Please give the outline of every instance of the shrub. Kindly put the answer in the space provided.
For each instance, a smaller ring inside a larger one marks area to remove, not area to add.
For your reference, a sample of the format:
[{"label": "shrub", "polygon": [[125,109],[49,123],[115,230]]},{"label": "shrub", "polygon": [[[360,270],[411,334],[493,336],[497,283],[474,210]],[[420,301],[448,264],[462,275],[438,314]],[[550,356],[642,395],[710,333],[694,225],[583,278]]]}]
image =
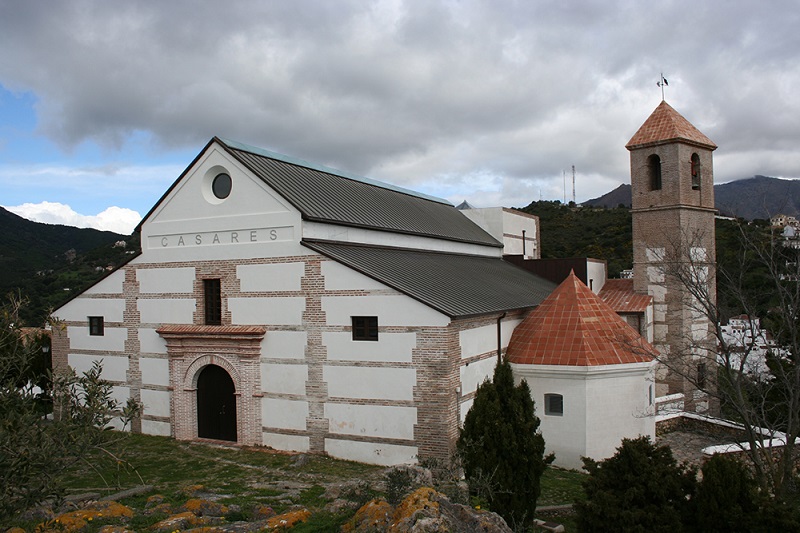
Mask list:
[{"label": "shrub", "polygon": [[101,378],[102,366],[97,363],[80,377],[71,371],[48,377],[55,415],[52,420],[47,417],[38,394],[30,385],[39,356],[42,351],[38,340],[25,335],[19,327],[19,311],[23,302],[12,297],[0,306],[0,522],[13,515],[48,498],[57,498],[62,494],[61,476],[68,467],[81,461],[96,465],[98,461],[111,461],[119,466],[127,464],[108,452],[110,442],[125,437],[124,433],[106,431],[112,418],[119,417],[126,423],[139,414],[140,406],[133,401],[120,411],[120,406],[112,398],[112,385]]},{"label": "shrub", "polygon": [[696,485],[696,471],[684,465],[678,465],[668,447],[654,445],[647,436],[634,439],[624,439],[614,456],[600,462],[587,458],[583,459],[585,469],[590,473],[584,484],[586,499],[575,503],[580,531],[609,531],[674,532],[683,530],[684,520],[689,514],[689,502]]},{"label": "shrub", "polygon": [[537,500],[540,493],[540,478],[546,467],[553,460],[552,456],[544,457],[545,444],[542,435],[538,432],[539,420],[535,415],[534,406],[529,387],[525,381],[515,388],[511,367],[505,360],[496,366],[493,381],[486,381],[478,387],[473,405],[467,414],[457,445],[471,494],[488,502],[491,510],[501,515],[509,524],[516,525],[530,524],[533,518]]},{"label": "shrub", "polygon": [[699,531],[718,532],[751,531],[756,524],[751,522],[758,512],[756,485],[746,466],[737,460],[720,455],[715,455],[701,467],[703,476],[698,486],[695,499],[696,523]]}]

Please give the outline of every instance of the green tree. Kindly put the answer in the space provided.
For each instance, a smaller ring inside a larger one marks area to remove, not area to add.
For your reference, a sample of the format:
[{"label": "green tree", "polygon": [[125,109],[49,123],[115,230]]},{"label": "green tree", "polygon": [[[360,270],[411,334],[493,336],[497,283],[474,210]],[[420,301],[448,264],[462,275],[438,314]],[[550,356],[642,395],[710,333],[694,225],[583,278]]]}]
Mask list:
[{"label": "green tree", "polygon": [[526,525],[532,522],[540,490],[540,479],[547,465],[553,460],[553,456],[544,457],[545,442],[538,430],[539,425],[529,387],[524,380],[515,388],[511,367],[507,361],[497,363],[492,381],[487,380],[479,386],[472,406],[467,414],[457,445],[471,494],[487,500],[491,510],[501,515],[511,525]]},{"label": "green tree", "polygon": [[[798,498],[796,465],[800,457],[796,444],[800,438],[800,285],[800,250],[767,229],[741,224],[738,228],[738,243],[724,253],[729,257],[713,272],[704,258],[693,253],[703,238],[702,234],[683,234],[667,244],[660,274],[685,290],[687,311],[696,317],[706,319],[710,326],[707,335],[698,335],[695,329],[687,330],[680,342],[673,345],[668,356],[659,357],[659,363],[706,394],[710,404],[719,403],[723,416],[740,424],[746,445],[743,450],[760,493],[788,503]],[[758,342],[760,333],[754,321],[747,321],[746,330],[734,335],[726,335],[722,327],[729,315],[740,313],[760,318],[775,342],[766,357]],[[697,371],[700,364],[704,365],[706,372]],[[709,274],[715,278],[709,284]]]},{"label": "green tree", "polygon": [[584,484],[586,499],[574,503],[581,531],[677,532],[683,529],[684,519],[690,516],[689,499],[694,493],[696,484],[696,472],[688,466],[677,463],[668,447],[654,445],[647,436],[634,439],[624,439],[614,456],[600,462],[584,457],[584,468],[590,473]]},{"label": "green tree", "polygon": [[755,519],[758,509],[756,485],[746,466],[739,461],[722,455],[715,455],[702,466],[702,479],[698,485],[695,500],[696,518],[695,522],[698,530],[708,532],[721,532],[752,531],[757,525]]},{"label": "green tree", "polygon": [[25,335],[19,326],[19,313],[23,302],[18,298],[10,297],[0,308],[0,522],[17,513],[50,498],[59,498],[63,492],[62,477],[66,469],[81,461],[94,466],[100,461],[114,461],[119,467],[127,464],[108,452],[109,446],[115,441],[125,437],[125,433],[109,431],[112,419],[121,417],[123,426],[139,413],[139,407],[134,401],[122,408],[111,397],[112,385],[101,378],[102,366],[98,363],[80,377],[72,371],[49,376],[55,416],[50,417],[34,385],[36,378],[35,366],[40,360],[42,337]]}]

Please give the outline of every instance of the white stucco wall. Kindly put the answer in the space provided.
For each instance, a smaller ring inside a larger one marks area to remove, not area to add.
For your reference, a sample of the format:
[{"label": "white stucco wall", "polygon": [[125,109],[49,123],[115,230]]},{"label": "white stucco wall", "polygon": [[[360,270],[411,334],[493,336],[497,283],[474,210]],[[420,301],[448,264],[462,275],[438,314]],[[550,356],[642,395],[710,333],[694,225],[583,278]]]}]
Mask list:
[{"label": "white stucco wall", "polygon": [[308,367],[304,364],[291,364],[261,363],[261,384],[263,391],[275,394],[285,394],[304,395],[306,391],[305,385],[308,378]]},{"label": "white stucco wall", "polygon": [[[195,164],[158,205],[142,226],[142,241],[143,253],[140,261],[156,262],[201,261],[220,259],[251,259],[255,258],[308,255],[312,252],[299,244],[302,223],[299,212],[219,146],[213,146],[200,156]],[[228,173],[233,181],[230,195],[221,201],[210,192],[214,176],[223,172]]]},{"label": "white stucco wall", "polygon": [[351,326],[351,316],[379,316],[379,327],[386,326],[446,326],[450,321],[448,317],[404,295],[396,295],[338,296],[321,298],[322,307],[326,314],[328,325]]},{"label": "white stucco wall", "polygon": [[379,335],[378,341],[352,341],[352,332],[323,332],[322,336],[323,342],[327,349],[327,360],[370,362],[391,362],[410,363],[412,359],[412,351],[416,345],[416,333],[388,333],[384,332]]},{"label": "white stucco wall", "polygon": [[169,361],[166,359],[161,359],[142,357],[139,360],[139,365],[142,376],[142,383],[145,385],[150,385],[169,386]]},{"label": "white stucco wall", "polygon": [[301,297],[249,297],[247,298],[228,298],[227,300],[233,323],[239,325],[255,325],[266,324],[289,325],[302,325],[302,314],[305,309],[305,299]]},{"label": "white stucco wall", "polygon": [[100,298],[78,297],[67,303],[56,311],[57,318],[66,321],[73,321],[86,322],[89,316],[103,316],[106,323],[111,322],[122,322],[125,305],[125,299],[120,299]]},{"label": "white stucco wall", "polygon": [[143,353],[152,353],[167,354],[166,341],[156,332],[156,328],[138,328],[138,336],[140,344],[140,351]]},{"label": "white stucco wall", "polygon": [[237,275],[240,280],[241,292],[295,291],[299,291],[301,287],[301,279],[304,273],[304,263],[300,262],[254,265],[237,265]]},{"label": "white stucco wall", "polygon": [[[527,379],[541,424],[540,428],[545,440],[547,453],[554,452],[557,456],[554,464],[567,468],[582,468],[581,455],[601,460],[611,456],[624,438],[635,438],[641,435],[655,436],[655,420],[652,410],[648,410],[648,389],[652,379],[652,365],[646,363],[597,367],[579,367],[536,365],[512,365],[517,383],[523,378]],[[564,409],[563,416],[545,415],[544,394],[562,394]]]},{"label": "white stucco wall", "polygon": [[140,314],[141,323],[146,324],[189,324],[193,323],[193,315],[196,309],[196,300],[187,298],[185,299],[173,299],[155,298],[153,299],[140,299],[136,302],[138,310]]},{"label": "white stucco wall", "polygon": [[94,362],[97,361],[101,362],[103,367],[101,377],[109,381],[121,382],[125,382],[127,377],[128,361],[127,357],[105,355],[103,356],[78,354],[71,353],[68,357],[68,363],[75,371],[79,375],[91,369]]},{"label": "white stucco wall", "polygon": [[[461,401],[459,408],[459,416],[462,423],[473,402],[469,395],[475,392],[480,384],[487,379],[491,379],[497,362],[497,324],[495,323],[468,329],[464,329],[459,332],[459,341],[461,349],[461,365],[459,369],[461,386],[460,396],[468,398]],[[501,351],[506,349],[515,328],[523,320],[516,319],[502,319],[501,324]],[[478,360],[469,359],[484,356]]]},{"label": "white stucco wall", "polygon": [[268,432],[263,432],[262,438],[263,444],[278,450],[294,451],[299,452],[305,452],[309,450],[310,446],[308,437],[304,436],[292,435]]},{"label": "white stucco wall", "polygon": [[152,390],[143,388],[141,391],[141,400],[144,405],[144,410],[143,414],[146,416],[151,415],[149,416],[170,417],[170,394],[168,391],[156,390]]},{"label": "white stucco wall", "polygon": [[84,292],[83,295],[102,294],[120,294],[123,292],[124,272],[120,270],[117,270],[95,284]]},{"label": "white stucco wall", "polygon": [[307,342],[307,333],[304,331],[269,331],[262,342],[261,358],[280,359],[303,359],[305,355],[305,350]]},{"label": "white stucco wall", "polygon": [[195,268],[191,267],[181,267],[179,268],[159,268],[137,269],[136,274],[140,293],[192,293],[195,280]]},{"label": "white stucco wall", "polygon": [[375,443],[327,438],[325,442],[325,447],[329,454],[335,457],[350,460],[359,461],[388,466],[398,464],[413,464],[417,463],[418,448],[413,446],[406,446],[383,443]]},{"label": "white stucco wall", "polygon": [[416,370],[412,368],[383,368],[325,365],[323,369],[323,380],[328,383],[328,397],[338,398],[390,400],[413,400],[413,389],[416,384]]},{"label": "white stucco wall", "polygon": [[[538,218],[530,216],[520,212],[500,207],[492,207],[490,208],[478,208],[462,210],[460,212],[481,227],[504,245],[503,254],[510,255],[523,255],[523,249],[526,258],[539,258],[539,244],[537,240],[537,230]],[[525,244],[523,248],[523,230],[525,234]]]},{"label": "white stucco wall", "polygon": [[261,343],[261,357],[271,359],[303,359],[305,356],[306,343],[308,342],[308,334],[304,331],[268,331]]},{"label": "white stucco wall", "polygon": [[168,422],[152,420],[142,419],[142,433],[151,435],[166,436],[171,436],[171,426]]},{"label": "white stucco wall", "polygon": [[[466,395],[475,392],[480,384],[482,384],[487,378],[491,380],[498,359],[493,357],[474,362],[468,365],[462,365],[460,369],[460,376],[462,387],[462,395]],[[465,416],[468,409],[464,409],[461,414]]]},{"label": "white stucco wall", "polygon": [[286,429],[306,430],[306,420],[309,415],[308,402],[300,400],[292,400],[276,398],[262,398],[262,411],[263,425],[266,427]]},{"label": "white stucco wall", "polygon": [[605,262],[599,260],[587,259],[587,284],[595,294],[599,294],[605,284],[607,277],[607,267]]},{"label": "white stucco wall", "polygon": [[390,290],[389,287],[342,264],[329,260],[321,263],[321,271],[325,279],[325,290]]},{"label": "white stucco wall", "polygon": [[76,350],[115,351],[120,352],[124,351],[124,347],[127,336],[127,329],[112,327],[104,327],[104,335],[89,335],[89,327],[75,326],[67,326],[67,332],[70,338],[70,349]]},{"label": "white stucco wall", "polygon": [[397,247],[458,253],[496,257],[502,257],[502,248],[412,235],[344,226],[325,223],[305,222],[303,226],[303,238],[312,239],[362,243]]},{"label": "white stucco wall", "polygon": [[326,403],[325,408],[325,415],[329,420],[329,431],[333,434],[405,439],[414,439],[414,426],[417,421],[417,413],[415,407],[346,404],[340,403]]}]

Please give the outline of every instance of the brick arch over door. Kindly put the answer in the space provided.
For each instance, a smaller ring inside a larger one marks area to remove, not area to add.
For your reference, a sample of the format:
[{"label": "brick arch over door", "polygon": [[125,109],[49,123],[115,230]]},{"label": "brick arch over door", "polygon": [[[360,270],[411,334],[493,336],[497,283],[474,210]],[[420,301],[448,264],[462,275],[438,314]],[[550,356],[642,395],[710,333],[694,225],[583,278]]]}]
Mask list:
[{"label": "brick arch over door", "polygon": [[170,365],[170,383],[172,388],[171,417],[172,435],[179,440],[193,440],[198,438],[197,415],[197,380],[202,369],[211,364],[221,367],[229,374],[234,383],[237,412],[237,443],[245,445],[260,445],[262,441],[260,358],[260,348],[265,332],[265,328],[248,326],[215,326],[177,325],[160,327],[157,331],[166,341]]}]

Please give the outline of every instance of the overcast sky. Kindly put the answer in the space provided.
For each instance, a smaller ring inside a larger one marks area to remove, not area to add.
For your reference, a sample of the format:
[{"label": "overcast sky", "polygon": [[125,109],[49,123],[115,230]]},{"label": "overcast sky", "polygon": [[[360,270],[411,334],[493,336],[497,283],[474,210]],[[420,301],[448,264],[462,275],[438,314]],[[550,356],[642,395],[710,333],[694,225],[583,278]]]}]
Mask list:
[{"label": "overcast sky", "polygon": [[465,199],[476,206],[522,207],[536,199],[558,200],[571,199],[571,165],[575,165],[577,202],[601,195],[629,181],[629,157],[624,145],[661,101],[660,72],[667,78],[666,100],[719,146],[715,154],[716,183],[760,175],[800,178],[800,9],[796,1],[499,1],[231,1],[80,1],[49,2],[0,0],[0,205],[31,219],[129,232],[214,134],[435,195],[457,203]]}]

